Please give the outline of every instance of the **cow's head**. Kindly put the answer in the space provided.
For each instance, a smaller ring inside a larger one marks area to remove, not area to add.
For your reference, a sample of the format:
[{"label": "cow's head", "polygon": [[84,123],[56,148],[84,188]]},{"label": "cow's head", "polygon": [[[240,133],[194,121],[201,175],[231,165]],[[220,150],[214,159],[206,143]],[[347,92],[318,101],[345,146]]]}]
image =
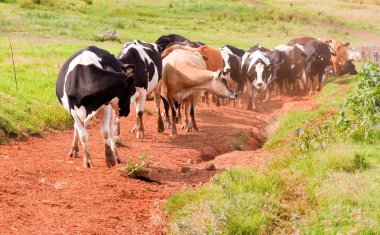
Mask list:
[{"label": "cow's head", "polygon": [[[271,82],[273,74],[273,66],[271,62],[267,63],[265,62],[261,59],[257,59],[255,63],[253,64],[248,72],[248,77],[252,84],[258,91],[265,90],[267,89],[267,87]],[[267,59],[270,61],[272,60]]]},{"label": "cow's head", "polygon": [[124,81],[123,82],[124,88],[122,94],[119,95],[119,104],[118,102],[119,110],[119,115],[122,116],[128,116],[128,115],[130,111],[130,99],[133,94],[134,96],[135,90],[136,92],[135,85],[135,65],[129,64],[123,64],[122,67],[125,77]]},{"label": "cow's head", "polygon": [[216,95],[222,98],[227,98],[234,99],[236,98],[236,94],[233,89],[233,88],[229,86],[229,82],[228,81],[230,72],[230,68],[223,68],[225,69],[221,69],[214,73],[214,77],[212,87],[212,92]]},{"label": "cow's head", "polygon": [[333,43],[333,48],[336,53],[337,54],[333,56],[335,56],[340,60],[343,62],[347,60],[348,57],[347,52],[347,48],[350,44],[349,42],[345,42],[337,41]]},{"label": "cow's head", "polygon": [[350,60],[347,60],[339,72],[339,75],[344,75],[346,74],[355,75],[359,72],[357,72],[354,64],[353,63],[354,60],[352,59],[348,59]]},{"label": "cow's head", "polygon": [[322,55],[313,50],[313,52],[309,55],[304,54],[306,53],[302,53],[301,55],[306,58],[306,72],[309,74],[314,75],[322,71],[329,65],[330,61],[330,55]]},{"label": "cow's head", "polygon": [[286,64],[286,53],[278,50],[273,50],[269,55],[271,58],[271,62],[273,70],[273,76],[272,81],[275,81],[279,75],[280,76],[282,75],[279,73],[283,72],[284,65]]}]

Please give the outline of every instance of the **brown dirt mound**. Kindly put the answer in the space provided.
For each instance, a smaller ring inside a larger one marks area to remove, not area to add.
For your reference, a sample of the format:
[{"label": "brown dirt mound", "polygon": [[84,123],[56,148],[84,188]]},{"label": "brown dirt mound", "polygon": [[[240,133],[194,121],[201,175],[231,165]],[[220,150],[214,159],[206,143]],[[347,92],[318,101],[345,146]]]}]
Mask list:
[{"label": "brown dirt mound", "polygon": [[[152,166],[161,184],[146,182],[121,176],[117,169],[121,166],[106,168],[103,142],[101,137],[99,124],[94,124],[89,127],[89,147],[96,168],[90,169],[82,169],[82,159],[67,157],[71,142],[72,130],[48,133],[45,138],[30,138],[25,141],[0,145],[0,216],[0,234],[141,234],[164,234],[165,215],[159,208],[170,195],[185,189],[192,189],[207,183],[211,176],[227,168],[259,164],[270,157],[270,153],[263,153],[257,150],[263,143],[267,127],[275,118],[292,109],[311,109],[313,103],[311,98],[284,97],[280,100],[274,100],[266,104],[264,114],[230,107],[215,107],[207,108],[201,103],[197,115],[198,124],[201,129],[201,133],[187,133],[181,130],[177,137],[169,137],[169,130],[162,134],[156,132],[156,115],[144,115],[144,122],[146,130],[146,138],[138,140],[130,132],[135,121],[134,112],[122,122],[122,138],[127,147],[117,149],[123,160],[136,159],[143,154],[149,156]],[[231,151],[231,143],[238,139],[236,133],[240,131],[248,132],[251,136],[243,145],[244,151]],[[154,111],[153,102],[147,102],[147,109]],[[207,171],[205,165],[211,163],[217,168],[215,172],[210,164]]]}]

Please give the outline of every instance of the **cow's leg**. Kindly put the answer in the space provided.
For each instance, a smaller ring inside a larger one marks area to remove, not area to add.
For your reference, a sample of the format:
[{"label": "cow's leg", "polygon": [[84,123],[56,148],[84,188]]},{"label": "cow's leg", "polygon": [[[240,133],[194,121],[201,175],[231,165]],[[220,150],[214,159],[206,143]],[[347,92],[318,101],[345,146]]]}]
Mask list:
[{"label": "cow's leg", "polygon": [[178,114],[176,117],[176,124],[181,124],[182,120],[181,111],[181,104],[178,104],[177,110],[177,114]]},{"label": "cow's leg", "polygon": [[333,63],[333,67],[335,75],[336,76],[340,75],[339,74],[339,72],[338,63]]},{"label": "cow's leg", "polygon": [[185,118],[184,122],[181,127],[181,129],[186,129],[187,131],[190,127],[189,118],[188,119],[189,111],[189,104],[187,101],[184,105]]},{"label": "cow's leg", "polygon": [[157,130],[160,134],[161,133],[164,131],[164,125],[163,120],[161,114],[160,108],[161,98],[161,81],[160,81],[154,90],[154,96],[155,104],[157,115],[158,116],[157,119],[158,125]]},{"label": "cow's leg", "polygon": [[83,166],[87,168],[90,168],[94,166],[92,160],[92,158],[89,152],[87,144],[88,138],[88,133],[84,125],[77,115],[76,116],[75,112],[72,112],[72,116],[74,120],[75,123],[74,124],[76,129],[77,129],[80,141],[81,141],[85,154],[83,157]]},{"label": "cow's leg", "polygon": [[316,90],[319,91],[321,90],[322,81],[324,73],[325,72],[320,72],[317,76],[317,86]]},{"label": "cow's leg", "polygon": [[115,126],[114,122],[115,118],[115,111],[110,105],[110,120],[109,124],[110,132],[110,141],[111,149],[112,151],[116,162],[120,164],[122,161],[118,154],[117,149],[116,151],[115,134]]},{"label": "cow's leg", "polygon": [[210,107],[209,100],[209,92],[205,91],[204,94],[205,99],[206,107]]},{"label": "cow's leg", "polygon": [[166,119],[164,127],[166,129],[170,127],[171,123],[170,122],[169,109],[169,107],[170,109],[169,104],[167,100],[163,98],[162,100],[164,105],[164,110],[166,118],[165,117],[165,121]]},{"label": "cow's leg", "polygon": [[116,163],[111,146],[111,136],[110,125],[111,111],[112,109],[110,105],[105,105],[104,108],[104,112],[103,116],[101,129],[101,133],[104,139],[105,149],[106,163],[107,167],[111,167],[115,165]]},{"label": "cow's leg", "polygon": [[171,136],[177,135],[176,122],[176,116],[177,116],[176,112],[176,108],[173,101],[169,98],[168,102],[171,110],[172,112],[172,125]]},{"label": "cow's leg", "polygon": [[195,104],[194,100],[193,100],[190,105],[190,109],[191,123],[193,124],[191,124],[195,131],[199,132],[199,129],[195,120]]},{"label": "cow's leg", "polygon": [[115,126],[116,126],[115,129],[115,136],[120,136],[120,117],[116,117]]},{"label": "cow's leg", "polygon": [[74,124],[74,132],[73,141],[70,152],[69,151],[69,156],[72,157],[78,158],[78,151],[79,153],[78,144],[78,135],[77,131],[78,132]]},{"label": "cow's leg", "polygon": [[249,110],[253,110],[255,108],[253,97],[254,93],[253,95],[253,89],[252,85],[248,80],[247,84],[248,100],[248,104],[247,109]]},{"label": "cow's leg", "polygon": [[144,138],[144,133],[143,118],[142,120],[145,104],[147,91],[144,89],[142,89],[138,98],[136,101],[136,105],[137,121],[137,127],[136,138]]},{"label": "cow's leg", "polygon": [[221,104],[221,99],[218,97],[216,97],[216,106],[219,107],[220,107],[222,103]]},{"label": "cow's leg", "polygon": [[136,119],[134,127],[132,129],[132,133],[135,133],[137,128],[138,128],[139,123],[138,112],[138,106],[141,94],[140,91],[140,87],[137,91],[137,88],[136,91],[134,95],[130,98],[130,103],[135,103],[136,117]]},{"label": "cow's leg", "polygon": [[310,91],[309,89],[309,95],[312,95],[314,91],[314,77],[313,76],[309,76],[309,81],[308,79],[309,83],[309,87]]}]

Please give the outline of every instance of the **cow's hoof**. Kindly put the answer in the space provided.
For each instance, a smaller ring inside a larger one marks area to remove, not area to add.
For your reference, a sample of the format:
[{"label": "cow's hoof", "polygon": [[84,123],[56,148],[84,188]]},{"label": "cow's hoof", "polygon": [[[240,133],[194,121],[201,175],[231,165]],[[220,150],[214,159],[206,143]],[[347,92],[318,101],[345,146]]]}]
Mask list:
[{"label": "cow's hoof", "polygon": [[137,128],[135,125],[131,131],[133,133],[135,133]]},{"label": "cow's hoof", "polygon": [[83,167],[86,168],[92,168],[94,167],[91,156],[84,156],[83,159]]},{"label": "cow's hoof", "polygon": [[79,157],[78,152],[80,151],[73,149],[69,151],[71,152],[68,153],[69,157],[79,158],[77,157]]},{"label": "cow's hoof", "polygon": [[115,166],[116,162],[115,157],[112,150],[110,146],[106,144],[105,147],[106,163],[107,167],[111,167]]},{"label": "cow's hoof", "polygon": [[188,125],[186,129],[186,132],[192,132],[193,129],[191,125]]},{"label": "cow's hoof", "polygon": [[159,118],[157,131],[160,133],[164,132],[165,127],[163,122],[161,118],[160,120]]},{"label": "cow's hoof", "polygon": [[141,139],[145,138],[145,136],[144,131],[137,131],[136,136],[137,139]]},{"label": "cow's hoof", "polygon": [[115,161],[119,164],[123,163],[123,160],[119,157],[115,157]]},{"label": "cow's hoof", "polygon": [[321,91],[321,87],[319,85],[316,89],[318,92]]},{"label": "cow's hoof", "polygon": [[216,101],[216,106],[219,107],[221,106],[221,103],[219,99]]}]

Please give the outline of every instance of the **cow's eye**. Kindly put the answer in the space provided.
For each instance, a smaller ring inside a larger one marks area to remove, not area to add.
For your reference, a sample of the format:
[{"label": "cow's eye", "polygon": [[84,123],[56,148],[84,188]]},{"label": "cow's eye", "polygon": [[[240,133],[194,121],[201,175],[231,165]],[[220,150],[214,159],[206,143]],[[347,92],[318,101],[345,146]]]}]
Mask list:
[{"label": "cow's eye", "polygon": [[222,80],[223,84],[227,86],[227,80],[223,78]]}]

